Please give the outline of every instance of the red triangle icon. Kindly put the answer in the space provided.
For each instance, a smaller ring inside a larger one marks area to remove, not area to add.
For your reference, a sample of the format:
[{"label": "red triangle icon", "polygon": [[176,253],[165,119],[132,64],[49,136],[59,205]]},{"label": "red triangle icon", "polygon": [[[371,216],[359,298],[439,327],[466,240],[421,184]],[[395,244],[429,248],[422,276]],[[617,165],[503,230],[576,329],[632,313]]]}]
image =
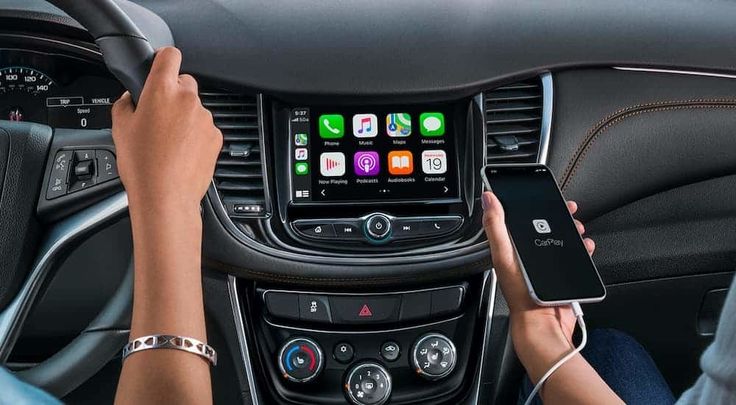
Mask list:
[{"label": "red triangle icon", "polygon": [[360,317],[372,317],[373,315],[371,310],[367,304],[364,304],[361,309],[358,315]]}]

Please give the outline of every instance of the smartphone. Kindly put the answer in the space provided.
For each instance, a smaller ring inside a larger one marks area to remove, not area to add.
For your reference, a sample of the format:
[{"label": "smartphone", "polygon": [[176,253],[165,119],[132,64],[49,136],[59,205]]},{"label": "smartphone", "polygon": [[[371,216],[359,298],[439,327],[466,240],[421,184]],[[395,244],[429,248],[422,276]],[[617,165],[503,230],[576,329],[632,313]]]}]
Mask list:
[{"label": "smartphone", "polygon": [[533,300],[541,306],[553,306],[575,302],[598,302],[604,300],[606,293],[605,287],[567,208],[565,200],[551,171],[543,164],[495,164],[484,167],[481,174],[486,187],[496,195],[504,208],[506,225],[515,249],[527,287]]}]

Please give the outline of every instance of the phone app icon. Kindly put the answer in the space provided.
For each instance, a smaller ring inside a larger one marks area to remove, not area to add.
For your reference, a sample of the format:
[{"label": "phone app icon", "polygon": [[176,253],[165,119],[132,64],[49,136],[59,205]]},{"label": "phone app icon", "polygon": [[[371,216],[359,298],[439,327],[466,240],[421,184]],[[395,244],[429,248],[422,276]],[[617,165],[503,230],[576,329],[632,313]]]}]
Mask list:
[{"label": "phone app icon", "polygon": [[306,133],[297,133],[294,138],[294,142],[296,146],[306,146],[308,143],[308,137]]},{"label": "phone app icon", "polygon": [[296,175],[301,176],[309,174],[309,164],[306,162],[299,162],[295,163],[295,171]]},{"label": "phone app icon", "polygon": [[412,174],[414,170],[413,165],[413,156],[411,152],[403,150],[401,151],[391,151],[388,155],[388,169],[390,174],[395,175],[408,175]]},{"label": "phone app icon", "polygon": [[374,151],[359,151],[354,154],[354,171],[357,176],[377,176],[380,170],[380,165],[379,154]]},{"label": "phone app icon", "polygon": [[444,150],[427,150],[422,152],[421,161],[422,159],[422,169],[425,174],[442,174],[446,173],[447,169],[447,159],[446,154]]},{"label": "phone app icon", "polygon": [[352,119],[353,133],[354,137],[363,138],[376,137],[378,134],[378,123],[377,116],[373,114],[355,114]]},{"label": "phone app icon", "polygon": [[319,133],[321,138],[326,139],[333,139],[342,138],[344,135],[344,119],[342,115],[338,114],[328,114],[324,115],[319,115]]},{"label": "phone app icon", "polygon": [[295,151],[295,160],[300,161],[304,161],[308,159],[308,149],[306,148],[296,148]]},{"label": "phone app icon", "polygon": [[387,132],[390,137],[406,137],[410,135],[412,130],[411,119],[410,114],[406,113],[392,113],[387,115],[386,120]]},{"label": "phone app icon", "polygon": [[442,136],[445,132],[445,124],[444,117],[443,113],[437,112],[427,112],[421,114],[419,122],[420,124],[420,132],[422,136],[431,137]]},{"label": "phone app icon", "polygon": [[340,152],[328,152],[320,154],[320,172],[322,176],[329,177],[336,177],[343,176],[346,170],[345,161],[345,155]]},{"label": "phone app icon", "polygon": [[547,220],[543,219],[533,219],[532,223],[537,233],[542,234],[547,234],[551,233],[551,229]]}]

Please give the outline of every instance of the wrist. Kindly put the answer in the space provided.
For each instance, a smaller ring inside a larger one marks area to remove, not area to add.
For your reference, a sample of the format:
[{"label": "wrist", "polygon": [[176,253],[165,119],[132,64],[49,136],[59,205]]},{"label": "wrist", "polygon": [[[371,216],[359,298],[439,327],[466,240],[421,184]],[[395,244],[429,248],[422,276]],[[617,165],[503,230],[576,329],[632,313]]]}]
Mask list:
[{"label": "wrist", "polygon": [[184,221],[188,223],[201,220],[201,208],[199,200],[168,198],[137,198],[128,194],[130,216],[133,221],[139,220],[146,221],[156,221],[167,220]]},{"label": "wrist", "polygon": [[511,334],[516,353],[527,372],[532,382],[536,382],[554,363],[571,351],[574,347],[562,330],[557,319],[538,317],[530,319],[522,317],[511,317]]}]

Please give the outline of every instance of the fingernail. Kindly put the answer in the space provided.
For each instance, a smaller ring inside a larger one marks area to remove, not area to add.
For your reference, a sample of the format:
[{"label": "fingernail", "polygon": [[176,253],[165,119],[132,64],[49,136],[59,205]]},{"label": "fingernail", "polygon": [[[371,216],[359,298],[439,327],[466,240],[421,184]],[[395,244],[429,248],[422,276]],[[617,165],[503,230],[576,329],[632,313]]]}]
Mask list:
[{"label": "fingernail", "polygon": [[482,206],[484,210],[487,210],[490,206],[491,202],[491,198],[490,193],[486,192],[485,191],[482,195],[481,200]]}]

